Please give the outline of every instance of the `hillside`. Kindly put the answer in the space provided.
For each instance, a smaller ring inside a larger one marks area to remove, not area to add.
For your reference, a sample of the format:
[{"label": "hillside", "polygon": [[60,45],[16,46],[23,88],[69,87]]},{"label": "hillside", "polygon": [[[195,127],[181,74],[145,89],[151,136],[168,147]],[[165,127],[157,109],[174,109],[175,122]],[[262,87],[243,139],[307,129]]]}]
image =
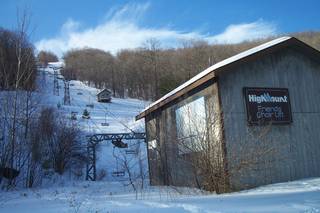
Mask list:
[{"label": "hillside", "polygon": [[[71,120],[71,114],[74,113],[76,118],[73,122],[79,126],[84,136],[91,136],[95,134],[117,133],[144,132],[144,125],[143,121],[135,122],[135,116],[149,103],[134,99],[128,99],[112,98],[111,103],[106,103],[98,102],[96,95],[100,90],[87,86],[83,82],[77,81],[70,81],[70,105],[64,105],[64,85],[63,78],[58,71],[58,77],[59,91],[57,96],[53,94],[54,69],[48,67],[40,71],[39,79],[42,85],[43,101],[42,105],[44,106],[56,108],[58,113]],[[146,165],[146,147],[144,141],[123,141],[128,144],[128,148],[124,149],[120,149],[113,146],[110,141],[104,141],[98,146],[97,155],[97,172],[98,178],[108,180],[126,180],[127,172],[123,178],[111,175],[115,172],[123,172],[121,161],[127,151],[139,150],[140,156],[133,154],[126,156],[132,161],[131,164],[135,164],[139,157],[143,159]],[[90,115],[90,119],[83,119],[82,114],[86,108]],[[83,146],[87,146],[87,138],[83,137]],[[82,174],[86,173],[82,168]]]},{"label": "hillside", "polygon": [[68,51],[64,56],[64,60],[66,64],[65,74],[71,75],[77,79],[88,82],[96,87],[101,88],[105,85],[113,90],[117,97],[128,97],[137,98],[145,100],[156,100],[210,66],[232,56],[266,42],[282,36],[293,36],[320,50],[320,32],[301,32],[297,33],[279,35],[262,39],[249,40],[244,42],[233,44],[210,44],[205,41],[187,41],[178,48],[165,48],[159,41],[155,40],[148,42],[146,46],[137,49],[121,50],[117,55],[113,55],[100,49],[86,48]]}]

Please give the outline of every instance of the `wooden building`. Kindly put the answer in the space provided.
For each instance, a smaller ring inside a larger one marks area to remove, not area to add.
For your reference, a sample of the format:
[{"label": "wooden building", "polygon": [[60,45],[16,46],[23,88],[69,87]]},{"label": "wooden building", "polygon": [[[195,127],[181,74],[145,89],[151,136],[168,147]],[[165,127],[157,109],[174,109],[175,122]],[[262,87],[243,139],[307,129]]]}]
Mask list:
[{"label": "wooden building", "polygon": [[108,89],[104,89],[97,94],[97,98],[98,102],[111,102],[112,95],[112,91]]},{"label": "wooden building", "polygon": [[151,184],[159,185],[194,186],[218,192],[234,191],[258,186],[271,183],[287,181],[310,177],[320,176],[320,52],[297,39],[293,37],[282,37],[243,52],[220,62],[208,68],[152,104],[139,114],[136,119],[145,118],[148,147],[149,172]]}]

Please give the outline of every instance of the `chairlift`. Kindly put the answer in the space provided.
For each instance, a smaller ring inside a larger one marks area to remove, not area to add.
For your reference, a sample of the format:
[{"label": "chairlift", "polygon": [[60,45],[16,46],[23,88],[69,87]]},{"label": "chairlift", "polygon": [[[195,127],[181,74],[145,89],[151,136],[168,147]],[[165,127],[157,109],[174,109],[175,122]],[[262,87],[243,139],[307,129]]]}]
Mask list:
[{"label": "chairlift", "polygon": [[115,177],[122,177],[126,174],[125,173],[124,171],[114,171],[113,173],[112,171],[112,176]]},{"label": "chairlift", "polygon": [[94,104],[90,103],[92,104],[86,104],[86,107],[94,108]]},{"label": "chairlift", "polygon": [[128,144],[121,141],[123,140],[121,138],[117,138],[119,139],[112,140],[112,144],[116,147],[121,148],[128,148]]},{"label": "chairlift", "polygon": [[107,114],[105,112],[105,122],[101,123],[101,126],[109,126],[109,123],[107,123],[107,118],[106,120]]},{"label": "chairlift", "polygon": [[128,154],[137,154],[136,150],[126,150],[125,153]]},{"label": "chairlift", "polygon": [[94,108],[94,105],[91,100],[91,93],[89,93],[88,100],[88,104],[86,104],[87,107]]},{"label": "chairlift", "polygon": [[[125,172],[122,167],[123,166],[119,166],[119,159],[115,153],[114,154],[115,148],[114,150],[115,146],[113,149],[113,157],[115,158],[116,162],[116,167],[112,173],[112,176],[115,177],[123,177],[125,174]],[[121,139],[117,140],[119,141],[120,140],[121,142]],[[113,141],[112,142],[113,144]]]}]

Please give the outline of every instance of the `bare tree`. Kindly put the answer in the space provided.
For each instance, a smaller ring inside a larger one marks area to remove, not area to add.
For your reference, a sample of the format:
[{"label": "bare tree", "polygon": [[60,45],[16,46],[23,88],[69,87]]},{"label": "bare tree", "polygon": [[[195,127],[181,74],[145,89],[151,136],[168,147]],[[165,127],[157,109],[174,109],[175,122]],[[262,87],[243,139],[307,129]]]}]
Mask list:
[{"label": "bare tree", "polygon": [[[3,109],[2,118],[5,131],[4,133],[6,140],[5,144],[9,144],[1,150],[2,158],[1,167],[9,167],[12,171],[17,170],[26,163],[26,157],[21,151],[25,145],[28,133],[29,121],[31,109],[30,102],[30,92],[35,89],[35,83],[36,71],[34,53],[32,44],[28,41],[29,16],[25,9],[22,14],[18,13],[17,24],[17,30],[15,31],[2,30],[0,34],[1,39],[0,52],[1,76],[3,81],[2,88],[6,90],[5,95],[3,95],[2,103]],[[15,185],[14,179],[10,179],[9,186]],[[26,102],[24,102],[25,91],[28,91]],[[23,125],[24,127],[24,138],[20,130]],[[26,104],[26,108],[24,108],[24,104]]]},{"label": "bare tree", "polygon": [[145,43],[145,49],[144,47],[145,52],[144,54],[145,58],[145,62],[150,68],[150,73],[152,74],[153,78],[154,86],[152,93],[154,94],[153,100],[160,98],[159,83],[160,74],[159,71],[159,59],[160,45],[160,41],[154,38],[150,38],[152,39],[148,39]]},{"label": "bare tree", "polygon": [[[157,117],[147,121],[149,165],[151,184],[158,185],[168,185],[193,186],[202,189],[219,193],[223,192],[227,192],[233,189],[229,181],[235,177],[242,181],[250,174],[257,174],[261,175],[273,165],[275,161],[284,160],[286,156],[280,155],[279,150],[287,148],[285,147],[281,148],[276,137],[269,136],[272,131],[272,125],[268,125],[246,128],[246,137],[235,137],[226,141],[228,148],[226,152],[223,134],[223,126],[221,122],[221,115],[217,104],[213,100],[211,89],[207,91],[203,91],[203,94],[210,94],[198,98],[190,97],[176,106],[169,108],[164,111]],[[268,183],[267,176],[260,179],[266,178],[265,182]],[[224,120],[226,123],[227,119],[225,116]],[[232,184],[237,184],[233,180]]]},{"label": "bare tree", "polygon": [[43,66],[47,66],[49,62],[57,62],[58,60],[58,58],[53,52],[49,51],[40,51],[37,56],[37,61]]},{"label": "bare tree", "polygon": [[[138,98],[146,100],[154,100],[170,91],[208,67],[220,61],[247,49],[263,43],[273,38],[267,38],[267,39],[245,42],[238,44],[209,44],[205,41],[197,40],[185,41],[180,48],[173,49],[167,48],[168,49],[161,48],[160,42],[156,39],[149,39],[139,48],[131,50],[121,50],[116,56],[112,56],[111,54],[100,50],[88,48],[73,50],[66,53],[64,57],[66,64],[66,70],[71,71],[76,78],[89,84],[92,84],[98,87],[108,87],[112,89],[115,96]],[[320,37],[318,32],[299,33],[294,35],[319,49],[318,41]]]},{"label": "bare tree", "polygon": [[[270,168],[273,163],[279,160],[284,160],[286,156],[280,156],[279,150],[286,147],[281,147],[275,137],[269,137],[272,130],[271,122],[270,124],[254,127],[247,127],[247,134],[246,138],[237,137],[227,142],[229,143],[227,153],[224,152],[221,121],[220,115],[217,111],[211,110],[214,107],[202,107],[208,111],[202,113],[199,106],[195,102],[191,102],[185,105],[180,108],[181,112],[177,114],[178,150],[180,158],[190,167],[194,177],[195,185],[200,188],[210,191],[214,191],[218,193],[222,192],[226,192],[231,190],[228,180],[233,177],[237,177],[239,180],[247,176],[253,171],[263,171]],[[226,168],[226,161],[230,162]]]},{"label": "bare tree", "polygon": [[126,187],[127,185],[131,186],[134,191],[136,195],[136,200],[138,197],[139,192],[141,192],[141,196],[142,195],[146,180],[148,175],[146,154],[142,148],[140,142],[138,142],[138,143],[130,147],[134,152],[129,154],[128,153],[124,151],[120,151],[118,156],[114,155],[116,159],[120,165],[121,169],[127,174],[127,180],[125,183]]}]

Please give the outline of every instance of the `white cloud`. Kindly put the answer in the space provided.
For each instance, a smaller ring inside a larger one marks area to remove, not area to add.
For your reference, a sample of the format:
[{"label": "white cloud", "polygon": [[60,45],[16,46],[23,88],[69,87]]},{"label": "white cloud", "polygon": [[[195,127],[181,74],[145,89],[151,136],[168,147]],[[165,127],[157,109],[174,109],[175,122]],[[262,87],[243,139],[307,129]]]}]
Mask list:
[{"label": "white cloud", "polygon": [[246,40],[250,40],[268,37],[269,36],[274,35],[277,33],[276,26],[273,24],[259,20],[258,21],[250,23],[246,23],[234,25],[229,25],[223,33],[213,36],[212,36],[207,39],[213,43],[238,43]]},{"label": "white cloud", "polygon": [[70,18],[71,19],[69,19],[63,24],[61,28],[61,32],[62,34],[65,33],[65,34],[70,33],[74,31],[78,30],[78,28],[82,25],[78,22],[77,22]]},{"label": "white cloud", "polygon": [[91,28],[79,30],[80,23],[71,19],[69,19],[64,23],[58,36],[53,38],[43,39],[35,43],[37,50],[49,50],[54,52],[60,56],[66,51],[73,48],[78,48],[89,47],[102,49],[114,53],[122,49],[128,49],[140,47],[147,39],[154,38],[158,39],[164,47],[174,47],[178,45],[181,40],[198,39],[206,40],[211,43],[233,43],[274,35],[276,32],[276,27],[272,24],[259,20],[255,22],[228,26],[225,31],[217,35],[211,35],[203,34],[197,31],[187,32],[183,32],[168,28],[148,28],[139,26],[139,22],[151,4],[129,4],[117,9],[111,9],[108,13],[103,23]]}]

